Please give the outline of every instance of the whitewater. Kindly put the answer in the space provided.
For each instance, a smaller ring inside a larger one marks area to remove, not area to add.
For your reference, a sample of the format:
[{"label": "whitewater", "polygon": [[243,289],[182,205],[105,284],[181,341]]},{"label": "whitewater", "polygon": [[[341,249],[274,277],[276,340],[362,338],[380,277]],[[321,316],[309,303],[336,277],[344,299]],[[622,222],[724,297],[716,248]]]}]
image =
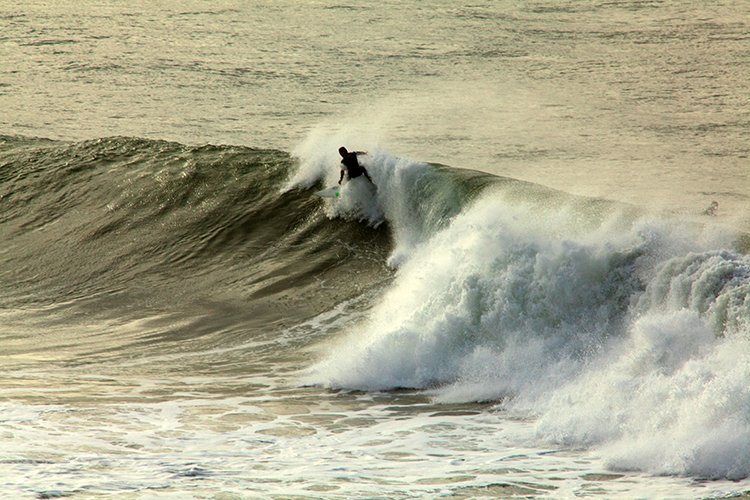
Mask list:
[{"label": "whitewater", "polygon": [[[10,498],[717,498],[745,496],[750,489],[750,216],[747,4],[516,2],[435,3],[403,2],[262,2],[246,5],[189,3],[1,3],[0,156],[0,496]],[[340,145],[357,150],[374,183],[361,177],[344,183],[338,200],[312,196],[338,182]]]}]

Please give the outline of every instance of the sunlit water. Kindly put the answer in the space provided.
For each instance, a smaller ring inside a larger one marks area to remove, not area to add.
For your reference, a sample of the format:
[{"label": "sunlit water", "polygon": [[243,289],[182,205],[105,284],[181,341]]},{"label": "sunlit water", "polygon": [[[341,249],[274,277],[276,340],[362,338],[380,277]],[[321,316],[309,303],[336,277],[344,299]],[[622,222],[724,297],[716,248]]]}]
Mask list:
[{"label": "sunlit water", "polygon": [[[305,3],[268,1],[241,6],[233,2],[183,2],[179,6],[137,2],[46,2],[2,3],[0,45],[0,134],[79,140],[120,135],[198,143],[224,143],[285,150],[304,157],[341,144],[529,180],[576,194],[619,200],[704,221],[703,210],[717,200],[716,224],[748,230],[750,115],[749,11],[748,2],[687,3],[475,2],[466,7],[452,2]],[[336,349],[356,349],[356,343],[336,343],[353,332],[377,331],[378,323],[367,322],[372,305],[367,296],[359,302],[332,305],[332,310],[306,323],[254,337],[252,342],[225,342],[244,333],[240,323],[196,341],[156,342],[161,332],[196,326],[199,320],[181,312],[138,319],[68,316],[64,308],[7,310],[0,316],[3,365],[0,386],[0,497],[107,496],[142,498],[371,497],[704,497],[728,495],[748,490],[748,481],[708,480],[673,463],[627,467],[595,447],[545,444],[550,415],[540,424],[534,411],[513,410],[494,392],[484,402],[450,402],[467,398],[438,391],[341,391],[306,385],[309,369]],[[730,450],[737,441],[727,440],[727,455],[745,456],[746,450]]]},{"label": "sunlit water", "polygon": [[3,63],[0,86],[2,132],[77,139],[115,135],[128,135],[192,142],[232,143],[289,150],[313,130],[365,149],[378,144],[398,154],[527,179],[589,196],[612,197],[644,205],[699,212],[718,199],[721,217],[748,226],[748,150],[750,123],[747,46],[749,5],[745,2],[714,2],[705,6],[689,3],[477,2],[464,6],[451,2],[434,2],[427,6],[412,2],[344,3],[320,1],[299,6],[294,2],[255,2],[250,7],[228,2],[184,2],[177,6],[141,2],[88,4],[71,2],[8,4],[3,8]]}]

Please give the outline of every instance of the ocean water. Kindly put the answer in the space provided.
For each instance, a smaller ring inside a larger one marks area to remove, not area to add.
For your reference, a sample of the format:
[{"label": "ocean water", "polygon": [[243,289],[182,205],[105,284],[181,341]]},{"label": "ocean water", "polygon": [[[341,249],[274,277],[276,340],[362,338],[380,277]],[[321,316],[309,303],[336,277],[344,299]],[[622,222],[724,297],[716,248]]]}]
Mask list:
[{"label": "ocean water", "polygon": [[[750,4],[743,2],[361,2],[267,2],[0,2],[0,497],[5,498],[662,498],[733,498],[750,492],[750,79]],[[339,145],[359,150],[376,186],[359,177],[343,185],[340,199],[319,199],[312,193],[337,182]]]}]

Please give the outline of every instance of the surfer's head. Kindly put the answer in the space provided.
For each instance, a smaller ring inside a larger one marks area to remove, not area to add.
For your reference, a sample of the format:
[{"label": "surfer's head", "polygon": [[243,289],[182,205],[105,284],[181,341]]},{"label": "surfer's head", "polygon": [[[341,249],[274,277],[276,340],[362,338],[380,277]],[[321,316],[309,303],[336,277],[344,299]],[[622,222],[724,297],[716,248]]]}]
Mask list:
[{"label": "surfer's head", "polygon": [[339,152],[342,157],[346,155],[348,152],[346,148],[342,146],[342,147],[339,148]]}]

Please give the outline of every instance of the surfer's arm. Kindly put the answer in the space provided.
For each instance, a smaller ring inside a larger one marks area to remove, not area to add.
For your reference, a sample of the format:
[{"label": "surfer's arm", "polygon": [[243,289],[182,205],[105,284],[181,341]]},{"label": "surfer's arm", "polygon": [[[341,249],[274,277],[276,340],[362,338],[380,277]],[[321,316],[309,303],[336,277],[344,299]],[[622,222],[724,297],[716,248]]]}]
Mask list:
[{"label": "surfer's arm", "polygon": [[340,185],[343,179],[345,173],[344,169],[341,169],[340,180],[339,178],[338,184]]}]

